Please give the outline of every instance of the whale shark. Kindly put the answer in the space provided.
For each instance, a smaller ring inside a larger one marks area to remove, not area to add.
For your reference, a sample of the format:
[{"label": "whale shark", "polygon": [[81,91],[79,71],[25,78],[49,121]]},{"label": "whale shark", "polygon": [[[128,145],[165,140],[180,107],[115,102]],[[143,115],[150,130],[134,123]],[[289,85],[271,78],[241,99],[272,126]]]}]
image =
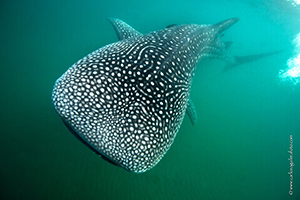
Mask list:
[{"label": "whale shark", "polygon": [[119,41],[109,44],[94,51],[73,64],[63,75],[56,80],[52,93],[52,105],[70,131],[82,142],[98,155],[107,161],[128,171],[135,173],[142,173],[148,171],[158,164],[170,148],[179,130],[186,112],[193,124],[197,121],[197,114],[190,98],[190,93],[196,65],[206,58],[215,58],[222,59],[231,66],[238,66],[236,57],[226,52],[231,43],[221,42],[221,38],[223,32],[237,22],[240,18],[233,18],[214,24],[198,24],[170,25],[163,29],[145,34],[140,33],[122,20],[111,18],[110,22],[116,31]]}]

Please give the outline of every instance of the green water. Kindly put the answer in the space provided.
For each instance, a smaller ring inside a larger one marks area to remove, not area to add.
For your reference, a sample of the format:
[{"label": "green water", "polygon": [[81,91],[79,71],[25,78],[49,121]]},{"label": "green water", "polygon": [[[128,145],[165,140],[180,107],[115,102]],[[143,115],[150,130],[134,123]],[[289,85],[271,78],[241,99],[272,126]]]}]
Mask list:
[{"label": "green water", "polygon": [[[278,71],[286,68],[287,60],[294,55],[294,46],[292,42],[300,28],[297,15],[299,11],[277,1],[239,1],[235,0],[191,1],[170,0],[166,1],[98,1],[94,0],[80,1],[21,0],[9,1],[5,0],[0,2],[0,53],[1,65],[0,70],[1,84],[0,181],[0,199],[106,199],[137,200],[148,199],[152,200],[225,199],[265,199],[275,200],[292,199],[300,199],[299,189],[300,179],[299,174],[300,152],[299,148],[300,108],[300,86],[279,82]],[[163,28],[170,24],[195,23],[215,23],[231,17],[240,17],[240,21],[226,32],[222,40],[234,42],[229,52],[235,55],[245,55],[283,50],[283,53],[241,66],[223,74],[221,72],[224,62],[217,60],[207,60],[199,64],[194,78],[191,96],[198,112],[198,122],[194,127],[186,117],[173,145],[167,154],[155,168],[143,174],[133,174],[112,165],[97,156],[81,143],[69,132],[53,109],[51,103],[51,93],[55,80],[75,62],[87,54],[102,46],[117,41],[113,28],[106,20],[107,17],[118,17],[144,33]],[[289,196],[289,178],[288,173],[290,169],[289,154],[290,134],[293,138],[293,196]]]}]

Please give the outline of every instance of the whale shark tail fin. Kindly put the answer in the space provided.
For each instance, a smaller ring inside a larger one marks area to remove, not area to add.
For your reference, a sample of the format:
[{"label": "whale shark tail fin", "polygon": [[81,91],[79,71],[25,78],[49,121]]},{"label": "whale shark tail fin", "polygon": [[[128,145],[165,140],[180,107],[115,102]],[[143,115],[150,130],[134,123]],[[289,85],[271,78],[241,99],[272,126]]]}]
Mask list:
[{"label": "whale shark tail fin", "polygon": [[219,22],[219,23],[212,25],[215,30],[216,28],[216,30],[219,35],[230,27],[234,24],[239,21],[239,18],[235,17],[236,18],[233,18]]},{"label": "whale shark tail fin", "polygon": [[234,60],[233,62],[228,62],[228,64],[223,68],[222,73],[224,73],[236,67],[246,63],[254,61],[267,57],[283,52],[282,49],[281,51],[277,51],[266,53],[258,54],[254,54],[246,56],[232,56]]}]

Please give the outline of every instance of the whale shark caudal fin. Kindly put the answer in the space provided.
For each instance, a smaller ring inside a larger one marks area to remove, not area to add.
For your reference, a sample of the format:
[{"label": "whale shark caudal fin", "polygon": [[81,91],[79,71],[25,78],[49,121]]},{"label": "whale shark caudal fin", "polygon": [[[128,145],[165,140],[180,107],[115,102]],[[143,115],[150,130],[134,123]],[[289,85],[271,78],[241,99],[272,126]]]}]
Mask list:
[{"label": "whale shark caudal fin", "polygon": [[[258,54],[249,55],[245,56],[234,56],[227,53],[225,53],[224,59],[227,63],[227,65],[223,68],[222,73],[226,72],[237,66],[250,62],[254,61],[273,55],[283,52],[284,51],[274,51],[274,52]],[[214,28],[216,28],[219,35],[230,27],[238,21],[239,21],[239,18],[231,18],[233,19],[226,20],[213,25]],[[229,48],[232,44],[232,42],[224,42],[225,48],[227,51]]]},{"label": "whale shark caudal fin", "polygon": [[219,33],[219,35],[230,27],[234,24],[239,21],[239,18],[235,17],[237,18],[233,18],[226,20],[225,20],[216,24],[212,25],[215,30],[216,28],[218,35]]},{"label": "whale shark caudal fin", "polygon": [[234,62],[227,62],[227,65],[222,69],[222,73],[224,73],[240,65],[242,65],[246,63],[255,61],[263,58],[277,54],[282,52],[284,51],[274,51],[274,52],[258,54],[254,54],[246,56],[233,56],[234,60]]}]

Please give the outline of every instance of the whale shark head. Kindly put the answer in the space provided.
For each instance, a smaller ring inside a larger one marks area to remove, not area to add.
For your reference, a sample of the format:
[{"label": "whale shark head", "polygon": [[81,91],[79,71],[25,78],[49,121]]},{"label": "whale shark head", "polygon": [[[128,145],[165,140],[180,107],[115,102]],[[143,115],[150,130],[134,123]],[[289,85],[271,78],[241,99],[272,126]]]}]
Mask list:
[{"label": "whale shark head", "polygon": [[94,151],[112,163],[132,172],[139,173],[144,172],[152,168],[159,162],[169,149],[173,142],[183,120],[188,102],[192,80],[197,63],[204,57],[216,57],[227,60],[233,59],[225,53],[225,45],[219,40],[219,35],[239,19],[233,18],[214,25],[177,25],[143,35],[122,21],[115,19],[111,20],[118,34],[120,41],[103,47],[89,54],[71,66],[56,82],[52,94],[52,102],[55,109],[65,123],[77,137]]}]

